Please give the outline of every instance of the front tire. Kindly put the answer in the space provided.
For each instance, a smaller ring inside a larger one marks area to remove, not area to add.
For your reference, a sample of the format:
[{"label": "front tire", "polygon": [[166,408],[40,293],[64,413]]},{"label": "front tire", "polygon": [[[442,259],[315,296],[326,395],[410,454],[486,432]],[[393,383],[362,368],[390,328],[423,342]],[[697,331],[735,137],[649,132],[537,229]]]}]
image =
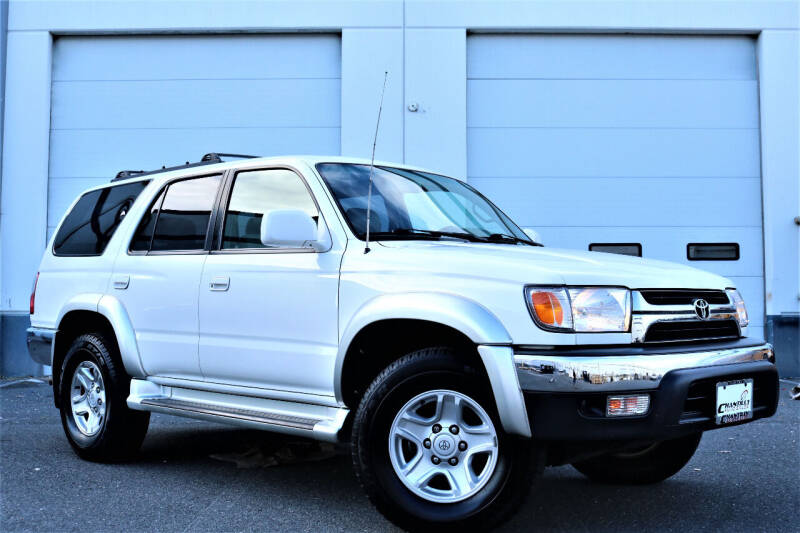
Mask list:
[{"label": "front tire", "polygon": [[428,348],[411,353],[394,362],[379,375],[365,393],[356,413],[352,433],[352,449],[355,471],[367,495],[380,512],[398,526],[410,530],[466,528],[471,531],[489,529],[505,521],[521,504],[529,491],[537,468],[532,456],[532,441],[505,435],[495,410],[491,391],[476,370],[459,361],[454,351],[448,348]]},{"label": "front tire", "polygon": [[100,462],[114,462],[129,458],[139,449],[149,425],[149,412],[134,411],[128,408],[126,402],[130,387],[130,378],[120,365],[116,343],[103,333],[82,334],[74,340],[63,362],[59,387],[61,419],[66,436],[74,451],[83,459]]},{"label": "front tire", "polygon": [[638,450],[604,455],[579,462],[573,463],[573,467],[593,481],[612,484],[623,484],[638,485],[658,483],[674,475],[686,465],[694,454],[701,440],[702,432],[681,438],[657,442]]}]

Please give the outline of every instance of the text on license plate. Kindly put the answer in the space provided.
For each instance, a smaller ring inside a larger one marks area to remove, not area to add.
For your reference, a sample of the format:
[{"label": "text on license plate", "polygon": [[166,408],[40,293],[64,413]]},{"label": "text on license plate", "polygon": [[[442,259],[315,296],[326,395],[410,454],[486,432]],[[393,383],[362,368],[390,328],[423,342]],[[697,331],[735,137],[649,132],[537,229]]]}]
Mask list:
[{"label": "text on license plate", "polygon": [[753,408],[753,379],[742,379],[732,381],[718,382],[716,389],[716,424],[728,424],[752,418]]}]

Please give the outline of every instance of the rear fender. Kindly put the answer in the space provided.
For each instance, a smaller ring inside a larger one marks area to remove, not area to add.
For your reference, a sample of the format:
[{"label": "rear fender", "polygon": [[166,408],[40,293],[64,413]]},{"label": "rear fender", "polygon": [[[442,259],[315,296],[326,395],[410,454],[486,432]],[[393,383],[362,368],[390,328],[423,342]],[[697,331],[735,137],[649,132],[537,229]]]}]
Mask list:
[{"label": "rear fender", "polygon": [[134,330],[127,313],[121,302],[113,296],[94,293],[79,294],[67,302],[60,311],[57,324],[61,324],[63,319],[70,311],[87,311],[96,312],[106,318],[112,326],[118,345],[122,361],[126,371],[131,377],[142,378],[146,375],[141,362]]}]

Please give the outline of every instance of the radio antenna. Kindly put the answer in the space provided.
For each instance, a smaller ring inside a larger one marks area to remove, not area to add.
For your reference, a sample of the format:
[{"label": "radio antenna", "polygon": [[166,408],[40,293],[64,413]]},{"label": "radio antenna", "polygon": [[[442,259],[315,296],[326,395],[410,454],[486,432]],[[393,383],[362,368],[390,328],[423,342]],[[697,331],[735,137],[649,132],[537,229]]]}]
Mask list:
[{"label": "radio antenna", "polygon": [[366,221],[365,247],[364,252],[365,254],[370,252],[369,242],[370,232],[371,204],[372,189],[373,185],[374,163],[376,146],[384,96],[386,84],[388,76],[388,71],[385,71],[384,81],[381,96],[372,150],[372,154],[370,166],[368,193],[367,202]]}]

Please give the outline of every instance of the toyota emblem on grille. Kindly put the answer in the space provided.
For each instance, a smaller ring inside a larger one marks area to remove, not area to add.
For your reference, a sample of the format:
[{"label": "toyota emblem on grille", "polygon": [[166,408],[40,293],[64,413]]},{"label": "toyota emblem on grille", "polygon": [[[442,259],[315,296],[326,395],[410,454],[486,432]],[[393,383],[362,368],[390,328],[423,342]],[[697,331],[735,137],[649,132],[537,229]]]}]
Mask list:
[{"label": "toyota emblem on grille", "polygon": [[710,315],[710,310],[709,305],[707,301],[703,299],[697,299],[693,302],[696,315],[703,320],[707,320]]}]

